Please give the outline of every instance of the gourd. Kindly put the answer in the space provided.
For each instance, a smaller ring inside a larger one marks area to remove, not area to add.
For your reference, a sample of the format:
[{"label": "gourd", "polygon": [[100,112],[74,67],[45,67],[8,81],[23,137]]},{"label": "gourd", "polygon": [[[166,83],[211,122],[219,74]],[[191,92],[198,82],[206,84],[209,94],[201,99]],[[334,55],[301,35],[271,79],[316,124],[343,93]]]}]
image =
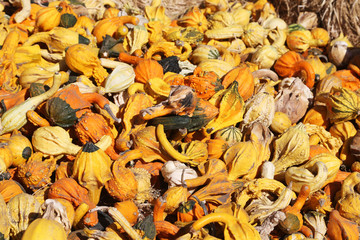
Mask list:
[{"label": "gourd", "polygon": [[26,124],[27,120],[26,116],[26,112],[30,110],[35,110],[37,106],[50,97],[59,89],[61,82],[61,77],[60,73],[55,73],[54,77],[54,81],[52,87],[46,92],[37,96],[28,99],[20,104],[15,106],[4,113],[1,118],[2,128],[0,132],[0,135],[10,132],[16,129],[19,129]]},{"label": "gourd", "polygon": [[146,60],[141,60],[137,63],[135,69],[134,67],[135,75],[135,82],[143,83],[145,84],[149,79],[156,78],[163,78],[163,68],[157,61],[150,59],[144,59]]},{"label": "gourd", "polygon": [[6,147],[11,153],[11,166],[13,166],[17,167],[21,165],[27,161],[31,156],[33,152],[33,148],[31,143],[29,139],[26,136],[22,135],[20,131],[16,130],[14,130],[11,135],[10,138],[0,137],[0,142],[4,144]]},{"label": "gourd", "polygon": [[26,193],[21,193],[10,200],[7,205],[7,209],[9,218],[10,226],[10,237],[13,239],[20,240],[24,232],[28,227],[32,221],[41,216],[41,206],[34,196]]},{"label": "gourd", "polygon": [[36,17],[36,21],[35,26],[37,30],[37,31],[41,31],[45,32],[51,30],[59,25],[61,21],[62,15],[66,14],[70,14],[67,16],[62,17],[65,18],[71,18],[75,17],[75,20],[77,16],[72,9],[67,3],[66,1],[61,1],[59,5],[58,6],[48,7],[43,8],[39,10]]},{"label": "gourd", "polygon": [[300,211],[302,208],[306,200],[310,193],[310,186],[305,184],[304,184],[301,189],[295,203],[291,206],[286,207],[283,211],[286,215],[286,219],[280,222],[279,226],[282,231],[288,234],[291,234],[296,232],[300,230],[303,225],[303,217]]},{"label": "gourd", "polygon": [[216,139],[218,138],[223,139],[231,146],[241,141],[243,135],[241,130],[240,129],[240,128],[234,126],[230,126],[219,130],[214,133],[214,138]]},{"label": "gourd", "polygon": [[65,54],[65,61],[67,66],[73,71],[77,73],[82,74],[88,77],[93,77],[99,87],[101,84],[109,74],[107,73],[106,69],[102,67],[100,60],[97,56],[97,49],[87,45],[83,44],[72,44],[67,50]]},{"label": "gourd", "polygon": [[21,184],[14,180],[4,180],[0,181],[0,193],[4,199],[4,200],[6,203],[15,196],[25,192],[24,188],[21,185]]},{"label": "gourd", "polygon": [[16,175],[19,180],[27,187],[25,188],[31,189],[34,191],[45,186],[46,185],[51,183],[50,177],[55,169],[56,165],[56,160],[52,157],[43,161],[42,160],[43,154],[40,152],[36,152],[29,158],[27,162],[19,166]]},{"label": "gourd", "polygon": [[88,141],[81,149],[77,154],[72,168],[72,178],[76,179],[79,183],[81,185],[88,189],[89,193],[88,194],[91,201],[95,204],[99,203],[100,198],[101,190],[106,182],[111,179],[111,175],[110,168],[112,162],[110,158],[104,151],[94,144]]},{"label": "gourd", "polygon": [[32,35],[24,42],[23,46],[31,46],[37,43],[45,43],[49,49],[50,53],[64,53],[65,49],[75,44],[89,44],[91,40],[70,29],[59,27],[57,27],[47,32],[39,32]]},{"label": "gourd", "polygon": [[106,35],[108,35],[113,36],[116,31],[120,27],[126,28],[125,24],[128,23],[135,25],[139,24],[139,20],[137,17],[131,16],[121,16],[119,17],[112,17],[103,19],[97,22],[93,30],[92,34],[96,37],[98,45],[99,44],[101,44]]},{"label": "gourd", "polygon": [[358,224],[360,224],[360,220],[358,216],[360,211],[359,205],[360,199],[360,195],[358,191],[357,187],[360,181],[360,173],[358,172],[353,172],[345,179],[341,187],[340,196],[340,198],[337,203],[336,208],[339,212],[341,216],[346,218],[349,220],[356,222]]},{"label": "gourd", "polygon": [[205,126],[203,130],[205,134],[209,135],[221,129],[232,125],[242,121],[245,108],[244,100],[241,96],[238,91],[238,82],[234,81],[224,92],[223,96],[221,97],[219,109],[219,114]]},{"label": "gourd", "polygon": [[62,225],[56,221],[43,218],[39,218],[30,223],[30,224],[23,234],[22,239],[35,240],[35,239],[42,240],[48,239],[49,240],[65,240],[67,239],[67,235]]},{"label": "gourd", "polygon": [[208,29],[209,25],[209,23],[203,11],[198,8],[200,7],[194,6],[183,16],[179,19],[177,21],[178,25],[187,27],[188,26],[194,27],[198,30],[203,33],[204,32]]},{"label": "gourd", "polygon": [[222,89],[223,89],[223,87],[218,76],[215,72],[211,71],[204,71],[201,67],[197,67],[194,71],[192,75],[186,76],[184,79],[184,85],[188,86],[194,89],[196,93],[197,97],[207,100],[217,92]]},{"label": "gourd", "polygon": [[3,239],[9,239],[9,235],[10,225],[7,213],[7,208],[6,203],[4,200],[4,199],[0,193],[0,213],[2,217],[1,216],[0,225],[0,235],[4,236],[3,237]]},{"label": "gourd", "polygon": [[358,239],[359,234],[358,225],[354,222],[347,219],[341,216],[337,210],[333,210],[330,214],[329,219],[327,225],[328,230],[327,231],[327,236],[328,236],[330,240],[336,240],[340,239],[343,240],[347,239],[350,240],[354,240]]},{"label": "gourd", "polygon": [[140,151],[136,150],[131,150],[121,154],[119,159],[114,162],[111,167],[111,171],[112,175],[111,179],[105,183],[105,188],[110,195],[110,196],[119,201],[134,200],[136,195],[138,191],[138,183],[135,178],[135,174],[128,168],[124,166],[131,161],[139,158],[143,155]]},{"label": "gourd", "polygon": [[275,112],[274,117],[271,123],[270,128],[270,129],[276,133],[281,134],[285,132],[292,124],[290,119],[289,118],[286,113],[280,112]]},{"label": "gourd", "polygon": [[237,81],[238,83],[238,91],[239,93],[243,99],[245,101],[250,98],[253,94],[255,89],[255,85],[254,78],[248,66],[239,66],[234,68],[225,74],[222,79],[222,85],[223,85],[225,89],[229,87],[232,82]]},{"label": "gourd", "polygon": [[313,68],[310,63],[307,62],[301,58],[300,54],[294,51],[289,51],[284,54],[275,62],[274,67],[275,70],[280,76],[285,77],[290,77],[295,76],[295,75],[300,73],[306,75],[304,76],[306,87],[307,85],[310,89],[314,86],[315,80],[315,73]]},{"label": "gourd", "polygon": [[241,219],[237,219],[237,218],[227,213],[211,213],[197,220],[192,224],[192,228],[196,231],[200,230],[201,228],[210,223],[215,222],[219,222],[224,224],[224,240],[230,240],[235,238],[232,236],[237,236],[237,240],[248,239],[260,240],[261,238],[259,234],[252,225],[245,221]]}]

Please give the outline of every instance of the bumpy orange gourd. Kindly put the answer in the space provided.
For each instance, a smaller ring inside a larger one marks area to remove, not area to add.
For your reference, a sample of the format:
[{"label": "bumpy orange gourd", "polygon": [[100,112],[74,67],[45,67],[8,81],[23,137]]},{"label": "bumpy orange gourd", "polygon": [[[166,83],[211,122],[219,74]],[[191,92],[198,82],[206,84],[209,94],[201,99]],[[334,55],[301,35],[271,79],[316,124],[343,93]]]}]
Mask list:
[{"label": "bumpy orange gourd", "polygon": [[207,100],[208,99],[212,96],[218,91],[222,89],[223,89],[223,87],[220,80],[218,76],[215,72],[211,71],[204,71],[201,67],[197,67],[194,71],[192,75],[186,76],[184,79],[184,85],[188,86],[194,89],[197,95],[197,97]]}]

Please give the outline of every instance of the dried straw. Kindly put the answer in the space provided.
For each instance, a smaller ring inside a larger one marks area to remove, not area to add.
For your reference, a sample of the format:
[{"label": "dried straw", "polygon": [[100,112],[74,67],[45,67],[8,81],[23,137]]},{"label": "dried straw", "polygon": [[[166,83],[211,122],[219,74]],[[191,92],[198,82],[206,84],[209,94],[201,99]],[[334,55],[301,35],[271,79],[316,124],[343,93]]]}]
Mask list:
[{"label": "dried straw", "polygon": [[330,34],[331,38],[336,38],[341,32],[348,36],[349,40],[355,45],[360,45],[360,22],[359,18],[360,12],[360,0],[354,0],[300,0],[296,1],[292,0],[272,0],[271,2],[275,7],[280,17],[284,19],[288,24],[296,22],[300,12],[314,12],[317,14],[319,21],[319,26],[327,29]]}]

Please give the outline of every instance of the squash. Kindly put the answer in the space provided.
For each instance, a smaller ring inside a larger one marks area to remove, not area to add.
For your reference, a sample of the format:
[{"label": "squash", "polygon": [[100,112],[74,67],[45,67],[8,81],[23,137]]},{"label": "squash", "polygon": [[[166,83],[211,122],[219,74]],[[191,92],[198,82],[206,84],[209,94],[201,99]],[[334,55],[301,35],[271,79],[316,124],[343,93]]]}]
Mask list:
[{"label": "squash", "polygon": [[20,182],[22,182],[25,186],[25,187],[34,191],[47,185],[51,183],[50,177],[55,169],[56,165],[56,159],[53,157],[51,157],[43,161],[42,162],[43,154],[40,152],[36,152],[29,158],[27,162],[19,166],[16,175]]},{"label": "squash", "polygon": [[10,226],[10,235],[11,239],[21,239],[24,232],[28,227],[36,218],[40,218],[41,214],[41,206],[34,196],[26,193],[21,193],[10,200],[7,205],[7,209],[9,218]]},{"label": "squash", "polygon": [[221,129],[232,125],[242,121],[245,110],[245,106],[244,101],[238,91],[238,82],[234,81],[224,92],[223,96],[221,97],[219,109],[219,114],[205,126],[203,130],[204,134],[209,135]]},{"label": "squash", "polygon": [[99,87],[101,84],[109,74],[107,73],[106,69],[102,67],[100,60],[97,55],[97,49],[87,45],[83,44],[74,44],[68,48],[65,54],[65,61],[67,66],[73,71],[77,73],[82,74],[88,77],[93,77]]},{"label": "squash", "polygon": [[222,78],[222,85],[223,85],[225,89],[229,87],[232,82],[237,81],[238,83],[238,91],[241,96],[245,102],[249,98],[253,95],[255,88],[255,83],[254,78],[251,72],[249,67],[245,66],[239,66],[234,68],[225,74]]},{"label": "squash", "polygon": [[189,75],[184,78],[184,85],[188,86],[194,89],[198,98],[201,98],[207,100],[217,92],[222,89],[223,89],[223,87],[218,76],[215,72],[211,71],[204,71],[201,67],[197,67],[194,71],[192,75]]},{"label": "squash", "polygon": [[56,27],[61,23],[62,16],[63,14],[67,14],[69,15],[63,17],[63,21],[67,22],[66,21],[74,18],[74,16],[76,21],[77,16],[72,9],[71,6],[68,5],[66,1],[61,1],[58,6],[46,7],[41,9],[37,12],[36,19],[35,28],[36,26],[37,31],[49,31]]},{"label": "squash", "polygon": [[114,205],[115,208],[124,215],[124,217],[128,220],[131,225],[133,225],[136,223],[139,216],[139,210],[136,204],[131,200],[125,200],[127,201],[116,202]]},{"label": "squash", "polygon": [[96,211],[92,212],[88,212],[89,209],[92,209],[97,206],[90,200],[88,194],[88,190],[80,185],[72,178],[63,178],[54,182],[50,187],[47,193],[47,197],[50,199],[62,199],[71,203],[75,209],[75,214],[74,225],[75,227],[80,220],[87,226],[95,226],[98,222],[98,215]]},{"label": "squash", "polygon": [[24,233],[22,239],[35,240],[35,239],[40,240],[46,240],[44,239],[53,240],[66,240],[67,238],[67,234],[64,229],[62,225],[56,221],[43,218],[39,218],[30,223],[30,224]]},{"label": "squash", "polygon": [[290,234],[294,233],[298,231],[302,228],[303,224],[303,217],[300,211],[305,203],[306,200],[310,193],[310,186],[305,184],[304,184],[301,189],[295,203],[291,206],[286,207],[283,211],[286,215],[286,219],[280,222],[279,226],[281,230],[285,233]]},{"label": "squash", "polygon": [[330,240],[357,240],[360,233],[359,232],[358,225],[354,222],[347,219],[341,216],[337,210],[333,210],[330,214],[329,219],[327,225],[327,235]]},{"label": "squash", "polygon": [[14,180],[4,180],[0,181],[0,193],[6,203],[15,196],[25,192],[25,191],[21,184],[18,182]]},{"label": "squash", "polygon": [[230,126],[219,130],[214,133],[214,139],[219,139],[217,138],[223,139],[229,144],[229,148],[230,147],[238,142],[240,142],[242,138],[242,132],[240,129],[240,128],[234,126]]},{"label": "squash", "polygon": [[149,79],[156,78],[163,78],[163,68],[157,61],[150,59],[145,59],[147,60],[142,60],[137,63],[135,69],[134,67],[135,75],[135,82],[143,83],[145,84]]},{"label": "squash", "polygon": [[76,179],[79,183],[81,185],[88,189],[89,193],[88,194],[91,201],[96,204],[99,202],[100,198],[101,190],[106,182],[111,179],[111,175],[110,168],[112,162],[110,158],[104,151],[94,144],[88,141],[77,154],[72,169],[72,178]]},{"label": "squash", "polygon": [[274,117],[271,123],[270,128],[272,131],[278,134],[282,134],[283,133],[292,125],[291,121],[287,115],[286,113],[280,112],[275,112]]},{"label": "squash", "polygon": [[277,73],[278,74],[283,77],[291,77],[296,75],[300,73],[301,74],[305,74],[304,79],[305,83],[310,89],[314,86],[315,82],[315,73],[313,68],[310,63],[307,62],[301,58],[301,55],[294,51],[289,51],[284,54],[275,62],[274,67],[274,68]]},{"label": "squash", "polygon": [[138,150],[132,150],[121,154],[120,158],[113,163],[111,167],[111,171],[112,175],[111,179],[105,183],[105,188],[110,195],[110,196],[119,201],[134,200],[136,195],[138,192],[138,183],[133,172],[128,168],[126,166],[127,163],[133,160],[140,158],[143,154]]},{"label": "squash", "polygon": [[96,37],[98,45],[102,43],[106,35],[108,35],[113,36],[116,32],[119,27],[125,27],[124,25],[127,23],[134,24],[132,25],[136,25],[139,23],[139,19],[137,17],[131,16],[119,16],[121,17],[116,16],[116,17],[105,18],[97,22],[93,30],[92,34]]},{"label": "squash", "polygon": [[208,29],[209,25],[209,23],[207,19],[203,10],[196,6],[194,6],[185,13],[181,18],[177,20],[178,25],[186,27],[190,26],[195,28],[202,33],[203,33]]},{"label": "squash", "polygon": [[25,163],[31,156],[33,152],[33,148],[31,143],[29,139],[26,136],[22,135],[20,131],[16,130],[15,129],[12,133],[10,138],[3,138],[5,137],[0,138],[0,142],[7,144],[7,148],[10,150],[12,157],[12,164],[10,165],[17,167]]}]

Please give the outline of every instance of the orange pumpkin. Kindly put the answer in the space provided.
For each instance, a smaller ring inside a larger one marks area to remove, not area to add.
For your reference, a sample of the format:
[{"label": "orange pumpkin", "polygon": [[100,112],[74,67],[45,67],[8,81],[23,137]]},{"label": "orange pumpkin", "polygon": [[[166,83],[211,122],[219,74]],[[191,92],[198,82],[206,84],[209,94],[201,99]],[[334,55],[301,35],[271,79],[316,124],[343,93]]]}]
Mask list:
[{"label": "orange pumpkin", "polygon": [[255,86],[254,78],[248,66],[239,66],[231,70],[226,74],[223,77],[222,81],[222,85],[226,88],[234,81],[238,81],[238,90],[244,101],[245,101],[252,96],[254,92]]},{"label": "orange pumpkin", "polygon": [[289,51],[284,54],[275,62],[274,67],[274,68],[278,75],[282,77],[302,76],[304,74],[303,78],[304,78],[306,86],[307,86],[311,89],[314,86],[315,82],[315,73],[313,68],[310,63],[306,62],[301,56],[300,54],[294,51]]},{"label": "orange pumpkin", "polygon": [[309,110],[308,110],[304,117],[303,122],[305,124],[307,123],[325,127],[326,128],[330,126],[330,122],[326,115],[327,115],[327,110],[326,106],[320,105],[316,105]]}]

